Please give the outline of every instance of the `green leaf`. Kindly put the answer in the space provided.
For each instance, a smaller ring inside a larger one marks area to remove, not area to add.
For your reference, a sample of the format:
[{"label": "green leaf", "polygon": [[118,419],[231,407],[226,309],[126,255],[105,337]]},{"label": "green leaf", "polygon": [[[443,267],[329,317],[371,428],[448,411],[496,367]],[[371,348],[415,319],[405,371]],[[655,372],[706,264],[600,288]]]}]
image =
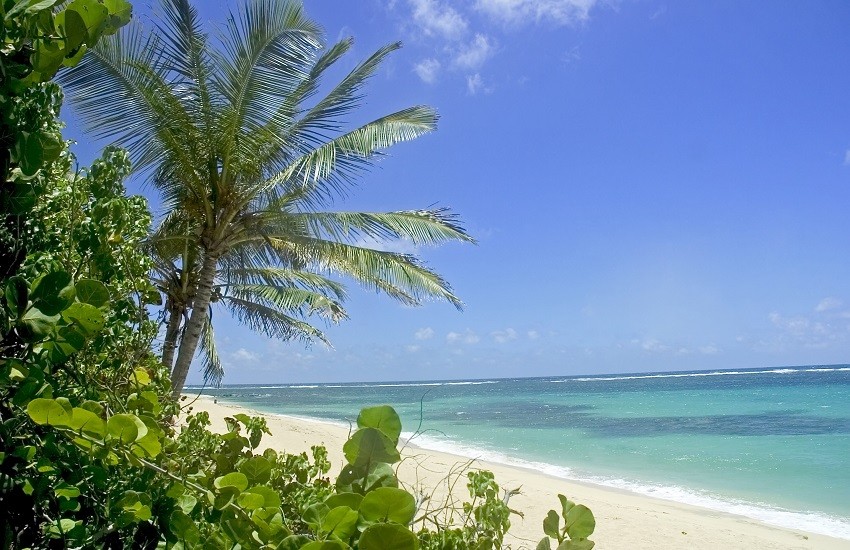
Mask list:
[{"label": "green leaf", "polygon": [[569,540],[565,541],[558,546],[557,550],[592,550],[596,544],[592,541],[587,539],[581,540]]},{"label": "green leaf", "polygon": [[395,410],[389,405],[371,407],[362,409],[357,419],[358,428],[374,428],[379,430],[383,433],[396,445],[398,441],[402,428],[401,420]]},{"label": "green leaf", "polygon": [[79,497],[81,493],[79,487],[69,484],[65,482],[60,482],[54,489],[54,493],[57,498],[73,499]]},{"label": "green leaf", "polygon": [[106,25],[102,32],[107,35],[113,34],[121,27],[129,23],[132,17],[132,4],[124,0],[103,0],[103,5],[108,9],[109,15]]},{"label": "green leaf", "polygon": [[271,473],[272,467],[271,463],[260,455],[249,458],[238,467],[238,471],[246,475],[250,484],[261,484],[269,481]]},{"label": "green leaf", "polygon": [[302,513],[302,521],[316,531],[320,530],[322,520],[330,510],[329,507],[322,503],[318,503],[310,506]]},{"label": "green leaf", "polygon": [[75,289],[72,283],[71,275],[63,271],[49,273],[35,280],[30,296],[34,307],[38,309],[44,314],[48,316],[52,316],[57,314],[72,304],[75,296]]},{"label": "green leaf", "polygon": [[357,430],[354,434],[343,446],[344,454],[349,463],[355,466],[367,465],[376,462],[394,463],[400,461],[400,456],[392,440],[387,437],[384,433],[375,428],[368,427]]},{"label": "green leaf", "polygon": [[40,341],[47,337],[52,331],[60,319],[60,315],[46,315],[36,308],[30,308],[22,317],[19,333],[23,340],[31,343]]},{"label": "green leaf", "polygon": [[535,550],[551,550],[551,539],[548,537],[543,537],[545,538],[541,539],[537,546]]},{"label": "green leaf", "polygon": [[15,276],[9,279],[6,284],[5,293],[6,302],[13,317],[18,318],[22,316],[28,305],[28,286],[26,281],[23,277]]},{"label": "green leaf", "polygon": [[277,550],[299,550],[305,548],[308,544],[312,544],[309,537],[305,535],[289,535],[277,546]]},{"label": "green leaf", "polygon": [[27,406],[27,412],[31,419],[38,424],[43,425],[49,425],[62,427],[67,426],[71,419],[71,416],[60,403],[53,399],[37,398],[29,402]]},{"label": "green leaf", "polygon": [[101,438],[105,437],[106,431],[106,423],[95,413],[79,407],[72,408],[71,418],[68,427],[74,430],[97,438]]},{"label": "green leaf", "polygon": [[107,287],[100,281],[89,279],[80,279],[75,286],[77,301],[91,305],[98,308],[105,306],[109,301],[110,296]]},{"label": "green leaf", "polygon": [[84,336],[91,338],[101,331],[105,322],[103,314],[100,310],[93,306],[88,304],[78,302],[72,304],[62,312],[62,317],[81,331]]},{"label": "green leaf", "polygon": [[560,540],[561,536],[559,529],[560,518],[555,510],[549,510],[546,517],[543,521],[543,531],[548,536]]},{"label": "green leaf", "polygon": [[246,490],[249,484],[247,476],[240,472],[232,472],[214,479],[214,484],[215,488],[220,489],[227,487],[234,487],[240,492]]},{"label": "green leaf", "polygon": [[199,543],[201,534],[195,522],[185,513],[181,510],[174,510],[169,518],[168,527],[171,532],[181,541],[186,542],[192,545]]},{"label": "green leaf", "polygon": [[575,505],[575,503],[571,501],[565,496],[562,494],[558,494],[558,497],[561,503],[562,507],[562,517],[565,518],[569,512]]},{"label": "green leaf", "polygon": [[340,506],[332,509],[326,514],[322,521],[321,527],[321,531],[341,540],[346,541],[352,537],[357,530],[358,513],[347,506]]},{"label": "green leaf", "polygon": [[255,510],[264,506],[264,499],[262,495],[250,492],[241,492],[237,498],[237,504],[243,508],[250,510]]},{"label": "green leaf", "polygon": [[406,525],[413,519],[416,510],[415,499],[410,493],[401,489],[388,487],[381,487],[367,493],[360,504],[359,511],[366,521],[379,522],[393,522]]},{"label": "green leaf", "polygon": [[360,494],[348,492],[339,493],[333,494],[325,500],[325,504],[332,509],[341,506],[346,506],[354,510],[358,510],[361,503],[364,497]]},{"label": "green leaf", "polygon": [[136,446],[143,451],[145,456],[152,458],[156,457],[161,451],[161,444],[156,434],[150,431],[149,432],[135,441]]},{"label": "green leaf", "polygon": [[[312,541],[302,546],[298,547],[301,550],[347,550],[350,548],[348,545],[335,540],[326,540],[324,541]],[[283,548],[290,548],[284,545]],[[289,537],[283,542],[285,543],[289,538]]]},{"label": "green leaf", "polygon": [[263,499],[262,507],[269,508],[279,508],[281,505],[281,498],[277,491],[266,485],[255,485],[244,491],[242,494],[249,493],[261,496]]},{"label": "green leaf", "polygon": [[390,524],[378,523],[370,526],[363,532],[359,540],[359,550],[417,550],[419,545],[416,537],[409,529],[397,524]]},{"label": "green leaf", "polygon": [[[75,0],[66,6],[66,11],[78,14],[86,32],[86,38],[85,42],[90,45],[94,44],[100,36],[105,25],[107,17],[109,13],[106,7],[95,0]],[[66,22],[70,22],[71,13],[66,16]]]},{"label": "green leaf", "polygon": [[571,539],[586,539],[592,534],[595,528],[595,519],[590,509],[583,505],[579,504],[570,509],[565,519],[567,532]]},{"label": "green leaf", "polygon": [[44,343],[44,349],[48,351],[48,357],[54,363],[59,364],[63,363],[70,357],[84,348],[86,343],[86,337],[75,327],[61,327],[55,339],[52,339]]},{"label": "green leaf", "polygon": [[117,414],[110,417],[107,422],[106,427],[107,434],[111,437],[118,440],[123,443],[132,443],[140,436],[139,429],[139,425],[143,426],[146,433],[147,429],[141,421],[135,415],[125,414]]}]

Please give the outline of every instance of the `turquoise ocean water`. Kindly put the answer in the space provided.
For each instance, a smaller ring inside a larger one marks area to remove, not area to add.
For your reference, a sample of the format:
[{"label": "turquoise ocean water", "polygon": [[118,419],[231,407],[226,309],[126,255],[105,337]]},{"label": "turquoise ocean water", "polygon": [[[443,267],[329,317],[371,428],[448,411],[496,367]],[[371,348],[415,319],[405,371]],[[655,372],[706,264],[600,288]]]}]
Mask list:
[{"label": "turquoise ocean water", "polygon": [[421,424],[421,433],[413,442],[422,447],[527,467],[565,478],[582,480],[739,514],[770,523],[850,540],[850,365],[764,369],[453,381],[228,386],[203,392],[262,411],[339,422],[354,421],[361,406],[390,403],[400,413],[406,430],[412,432]]}]

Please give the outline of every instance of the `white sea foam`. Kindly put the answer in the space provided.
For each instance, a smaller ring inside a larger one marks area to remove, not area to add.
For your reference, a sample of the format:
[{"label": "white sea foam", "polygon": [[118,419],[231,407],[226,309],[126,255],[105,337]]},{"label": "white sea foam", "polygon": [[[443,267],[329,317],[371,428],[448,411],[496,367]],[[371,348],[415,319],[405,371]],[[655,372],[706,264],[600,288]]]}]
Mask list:
[{"label": "white sea foam", "polygon": [[834,372],[845,372],[850,371],[850,368],[807,368],[803,369],[785,368],[773,369],[753,371],[717,371],[686,373],[667,373],[630,375],[599,377],[586,377],[550,380],[551,383],[584,382],[629,380],[648,379],[679,378],[698,377],[725,376],[739,376],[765,374],[784,374],[807,373]]},{"label": "white sea foam", "polygon": [[599,476],[579,473],[569,467],[559,466],[543,462],[520,459],[498,451],[474,447],[445,438],[421,434],[410,440],[413,434],[406,432],[401,435],[413,444],[424,449],[452,454],[457,456],[532,470],[563,479],[593,484],[627,491],[643,495],[751,518],[767,524],[787,528],[792,528],[842,539],[850,540],[850,519],[814,512],[788,510],[762,503],[725,498],[706,492],[670,485],[653,484],[618,478]]},{"label": "white sea foam", "polygon": [[498,384],[499,380],[485,380],[483,381],[452,381],[430,382],[389,383],[346,384],[334,385],[324,385],[321,387],[334,388],[368,388],[377,387],[381,388],[388,387],[416,387],[439,386],[458,386],[475,385]]}]

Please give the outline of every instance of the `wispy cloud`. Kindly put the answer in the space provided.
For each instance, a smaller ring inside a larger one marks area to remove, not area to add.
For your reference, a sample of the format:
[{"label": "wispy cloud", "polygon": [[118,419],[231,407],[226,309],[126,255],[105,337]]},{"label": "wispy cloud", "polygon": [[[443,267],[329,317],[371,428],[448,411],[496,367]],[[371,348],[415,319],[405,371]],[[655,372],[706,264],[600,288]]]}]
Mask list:
[{"label": "wispy cloud", "polygon": [[491,336],[496,343],[505,343],[517,339],[517,333],[515,329],[511,328],[507,328],[507,329],[495,331],[491,333]]},{"label": "wispy cloud", "polygon": [[580,23],[588,19],[591,10],[598,0],[477,0],[475,4],[476,9],[486,14],[495,20],[510,25],[517,25],[546,22],[561,25]]},{"label": "wispy cloud", "polygon": [[532,340],[537,340],[540,336],[538,332],[539,331],[531,330],[527,332],[527,334],[528,338]]},{"label": "wispy cloud", "polygon": [[832,297],[827,297],[822,299],[815,308],[815,312],[824,312],[837,309],[842,306],[842,301],[836,298]]},{"label": "wispy cloud", "polygon": [[446,336],[446,341],[450,344],[455,344],[459,343],[468,344],[475,344],[480,341],[480,337],[468,328],[464,333],[453,332],[449,332]]},{"label": "wispy cloud", "polygon": [[441,64],[437,59],[431,58],[427,58],[414,65],[414,71],[419,77],[423,81],[429,84],[433,84],[437,81],[439,70],[440,72]]},{"label": "wispy cloud", "polygon": [[258,354],[248,350],[244,348],[241,348],[236,351],[230,354],[231,359],[236,361],[255,362],[260,358]]},{"label": "wispy cloud", "polygon": [[483,79],[479,73],[475,73],[474,75],[467,75],[467,90],[470,95],[474,95],[478,93],[483,87]]},{"label": "wispy cloud", "polygon": [[434,335],[434,330],[430,327],[427,327],[420,329],[415,332],[414,336],[416,340],[426,340],[431,339]]},{"label": "wispy cloud", "polygon": [[850,165],[850,149],[849,149],[845,152],[844,163],[846,165]]},{"label": "wispy cloud", "polygon": [[453,62],[454,66],[466,70],[476,70],[480,68],[488,58],[492,56],[494,49],[493,41],[483,34],[477,33],[471,42],[462,47],[455,56]]},{"label": "wispy cloud", "polygon": [[427,35],[431,36],[435,35],[450,40],[458,40],[464,35],[468,27],[466,19],[455,9],[436,0],[410,0],[414,22]]}]

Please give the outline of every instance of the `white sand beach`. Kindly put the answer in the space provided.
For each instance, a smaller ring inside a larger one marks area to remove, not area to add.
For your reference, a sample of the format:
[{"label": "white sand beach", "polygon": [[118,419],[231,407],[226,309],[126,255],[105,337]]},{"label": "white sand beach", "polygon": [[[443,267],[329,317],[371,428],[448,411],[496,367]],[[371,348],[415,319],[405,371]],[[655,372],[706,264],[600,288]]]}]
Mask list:
[{"label": "white sand beach", "polygon": [[[525,517],[511,516],[512,527],[506,542],[513,549],[533,549],[542,537],[542,521],[548,510],[559,507],[557,494],[562,493],[575,502],[587,505],[594,513],[597,523],[593,539],[600,550],[674,549],[777,550],[815,549],[820,550],[850,550],[850,541],[764,524],[747,518],[600,486],[566,480],[528,469],[475,460],[470,467],[492,471],[503,489],[521,489],[521,493],[510,498],[510,507],[522,512]],[[291,453],[307,452],[314,445],[326,445],[333,465],[330,475],[335,478],[343,464],[342,447],[348,436],[348,429],[337,425],[263,413],[202,397],[192,403],[192,411],[208,411],[215,431],[225,431],[224,418],[240,412],[266,416],[272,435],[264,437],[263,446]],[[403,460],[398,470],[399,477],[409,490],[425,490],[437,500],[446,492],[444,479],[452,470],[457,471],[470,461],[466,458],[407,445],[402,453]],[[466,498],[465,478],[456,484],[455,495]],[[193,402],[193,395],[185,403]]]}]

